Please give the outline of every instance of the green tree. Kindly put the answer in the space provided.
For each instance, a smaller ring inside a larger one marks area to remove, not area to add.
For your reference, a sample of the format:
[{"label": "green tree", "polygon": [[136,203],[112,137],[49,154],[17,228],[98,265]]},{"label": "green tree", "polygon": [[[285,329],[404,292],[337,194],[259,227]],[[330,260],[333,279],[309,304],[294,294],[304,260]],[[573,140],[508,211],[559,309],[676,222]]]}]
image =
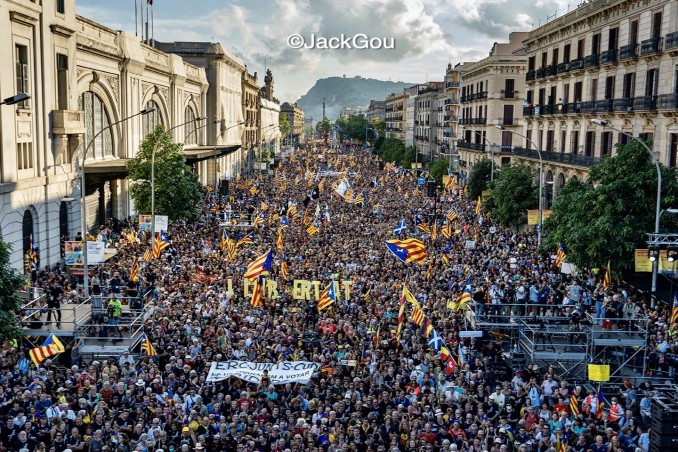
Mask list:
[{"label": "green tree", "polygon": [[498,223],[506,227],[510,226],[517,227],[527,222],[526,214],[528,209],[538,208],[538,188],[535,182],[535,175],[527,165],[510,165],[503,167],[497,178],[495,178],[490,197],[487,204],[493,219]]},{"label": "green tree", "polygon": [[449,169],[448,161],[440,159],[430,164],[428,169],[430,174],[434,179],[438,183],[442,183],[443,176],[448,174],[448,167]]},{"label": "green tree", "polygon": [[280,114],[279,117],[279,126],[281,133],[281,140],[288,136],[291,130],[291,126],[287,115],[285,114]]},{"label": "green tree", "polygon": [[9,340],[21,338],[22,334],[21,325],[17,315],[20,311],[23,301],[19,295],[18,291],[26,283],[26,277],[18,273],[11,268],[9,263],[11,246],[0,238],[0,341],[4,342]]},{"label": "green tree", "polygon": [[376,137],[374,136],[374,132],[368,132],[368,141],[372,141],[372,148],[374,153],[378,153],[378,151],[381,147],[385,139],[385,127],[386,125],[385,120],[378,118],[373,118],[370,127],[376,131]]},{"label": "green tree", "polygon": [[491,161],[487,158],[484,157],[473,165],[469,175],[467,184],[468,190],[468,195],[470,199],[476,199],[481,195],[483,191],[489,188],[491,176]]},{"label": "green tree", "polygon": [[322,121],[318,122],[316,125],[316,131],[321,134],[322,137],[325,133],[330,131],[331,129],[331,123],[329,119],[330,118],[324,117]]},{"label": "green tree", "polygon": [[[543,223],[547,234],[541,251],[553,252],[561,242],[568,250],[568,261],[583,269],[602,267],[610,260],[612,272],[617,274],[632,269],[634,248],[646,246],[646,233],[654,230],[657,178],[656,168],[646,150],[634,139],[625,146],[617,145],[616,155],[591,168],[587,182],[570,181],[564,186],[552,206],[553,214]],[[661,196],[662,208],[675,207],[678,201],[678,184],[675,171],[661,166],[663,183]],[[664,227],[674,220],[667,215],[662,218]]]},{"label": "green tree", "polygon": [[150,181],[131,184],[130,194],[135,203],[138,212],[151,213],[151,167],[152,153],[156,142],[160,141],[155,154],[155,214],[160,215],[168,215],[170,221],[181,219],[194,220],[200,216],[202,202],[202,189],[198,177],[186,163],[185,158],[181,152],[182,145],[172,142],[171,136],[163,126],[158,126],[153,132],[145,137],[136,156],[128,161],[129,178],[133,181]]},{"label": "green tree", "polygon": [[335,124],[338,128],[342,140],[344,139],[359,140],[364,142],[366,131],[368,124],[367,120],[364,115],[357,115],[346,116],[342,116],[335,121]]}]

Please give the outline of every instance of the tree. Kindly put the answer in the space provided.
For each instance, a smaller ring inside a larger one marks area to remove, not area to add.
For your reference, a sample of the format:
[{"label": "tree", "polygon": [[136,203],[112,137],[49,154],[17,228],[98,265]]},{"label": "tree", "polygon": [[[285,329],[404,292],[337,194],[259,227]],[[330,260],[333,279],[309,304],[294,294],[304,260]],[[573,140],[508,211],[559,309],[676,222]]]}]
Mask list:
[{"label": "tree", "polygon": [[11,268],[9,263],[11,247],[12,246],[0,239],[0,341],[5,342],[9,340],[20,338],[22,335],[21,325],[17,315],[20,311],[23,301],[19,295],[18,291],[26,282],[25,277]]},{"label": "tree", "polygon": [[385,139],[385,120],[378,118],[373,118],[371,123],[371,127],[376,131],[376,136],[368,134],[368,141],[372,140],[373,145],[372,148],[374,153],[378,153],[378,149],[380,149]]},{"label": "tree", "polygon": [[538,188],[535,183],[535,176],[531,169],[525,165],[503,166],[501,172],[494,182],[489,200],[487,204],[493,219],[498,223],[506,227],[510,226],[517,227],[527,222],[526,214],[528,209],[538,208]]},{"label": "tree", "polygon": [[364,115],[355,114],[350,116],[342,116],[335,121],[335,124],[338,128],[342,140],[347,139],[364,141],[368,124],[367,120]]},{"label": "tree", "polygon": [[467,185],[468,189],[468,195],[470,199],[476,199],[481,195],[483,191],[489,188],[491,176],[491,161],[485,157],[474,164],[470,172]]},{"label": "tree", "polygon": [[291,129],[291,127],[288,116],[285,114],[280,114],[279,117],[279,126],[281,133],[281,139],[283,139],[290,133]]},{"label": "tree", "polygon": [[[568,261],[582,269],[602,267],[610,260],[612,272],[617,274],[632,269],[634,260],[634,248],[646,247],[647,233],[654,230],[657,178],[656,168],[647,152],[635,139],[624,146],[616,145],[616,155],[591,168],[587,182],[569,181],[564,187],[552,206],[553,213],[543,224],[548,234],[543,244],[542,251],[553,252],[561,242],[568,250]],[[661,196],[662,208],[675,207],[678,200],[678,184],[674,170],[661,166],[663,183]],[[662,218],[664,226],[675,220],[668,215]]]},{"label": "tree", "polygon": [[429,165],[429,173],[434,179],[437,183],[442,183],[443,176],[448,174],[448,167],[449,169],[448,161],[441,159]]},{"label": "tree", "polygon": [[168,215],[170,221],[181,219],[194,220],[200,216],[202,202],[202,189],[198,177],[185,162],[185,158],[181,152],[182,145],[173,143],[170,135],[163,126],[158,126],[153,132],[145,137],[136,156],[128,161],[129,178],[133,181],[149,181],[131,184],[130,194],[135,203],[138,212],[151,213],[151,162],[153,149],[156,142],[160,140],[155,156],[155,215]]},{"label": "tree", "polygon": [[329,118],[325,117],[324,117],[322,121],[318,122],[316,125],[316,131],[321,134],[321,136],[325,133],[330,131],[331,129],[331,124]]}]

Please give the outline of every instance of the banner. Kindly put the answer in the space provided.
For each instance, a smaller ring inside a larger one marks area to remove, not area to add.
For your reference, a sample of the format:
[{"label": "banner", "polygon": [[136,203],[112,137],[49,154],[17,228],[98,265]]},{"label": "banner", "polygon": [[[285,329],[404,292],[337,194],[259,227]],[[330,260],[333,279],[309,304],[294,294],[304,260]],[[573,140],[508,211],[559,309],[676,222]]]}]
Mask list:
[{"label": "banner", "polygon": [[[539,225],[539,209],[529,210],[527,212],[528,221],[528,225]],[[550,217],[552,213],[552,210],[542,210],[542,222],[546,221],[546,219]]]},{"label": "banner", "polygon": [[155,232],[158,233],[162,231],[163,231],[167,232],[168,228],[168,216],[164,215],[156,215],[155,218]]},{"label": "banner", "polygon": [[635,272],[652,272],[652,267],[653,263],[649,259],[648,249],[635,249]]},{"label": "banner", "polygon": [[140,215],[138,216],[139,224],[139,231],[146,231],[151,229],[152,220],[152,216],[150,215]]},{"label": "banner", "polygon": [[64,257],[66,265],[83,265],[83,241],[66,241],[64,245]]},{"label": "banner", "polygon": [[234,360],[222,362],[212,362],[206,381],[208,382],[215,382],[222,381],[231,377],[235,377],[250,383],[259,384],[265,371],[267,371],[270,384],[277,385],[299,382],[297,383],[307,384],[313,375],[320,367],[317,363],[302,361],[293,361],[277,363],[257,363]]},{"label": "banner", "polygon": [[602,365],[590,364],[589,363],[588,368],[589,380],[593,381],[602,382],[606,382],[610,380],[610,368],[609,364]]},{"label": "banner", "polygon": [[87,250],[88,266],[90,265],[103,263],[105,260],[105,247],[104,242],[92,241],[87,241]]}]

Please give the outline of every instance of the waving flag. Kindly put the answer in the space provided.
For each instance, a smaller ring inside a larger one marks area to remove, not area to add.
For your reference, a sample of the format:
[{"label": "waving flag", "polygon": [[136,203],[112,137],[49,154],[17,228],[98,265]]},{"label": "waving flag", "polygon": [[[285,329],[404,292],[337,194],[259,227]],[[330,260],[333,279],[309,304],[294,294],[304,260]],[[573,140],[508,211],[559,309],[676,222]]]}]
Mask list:
[{"label": "waving flag", "polygon": [[451,223],[448,219],[443,227],[441,231],[442,235],[446,238],[451,238],[453,233]]},{"label": "waving flag", "polygon": [[243,237],[239,240],[238,241],[236,245],[238,247],[242,246],[240,245],[252,244],[254,243],[250,237],[251,233]]},{"label": "waving flag", "polygon": [[280,227],[277,232],[276,248],[282,251],[284,249],[283,246],[283,227]]},{"label": "waving flag", "polygon": [[143,256],[144,261],[149,262],[153,259],[153,254],[150,250],[146,249]]},{"label": "waving flag", "polygon": [[353,201],[355,205],[356,204],[360,204],[364,205],[365,203],[365,196],[364,191],[357,194],[356,195]]},{"label": "waving flag", "polygon": [[332,281],[324,290],[321,295],[317,308],[319,312],[320,311],[330,306],[336,302],[336,295],[334,289],[334,282]]},{"label": "waving flag", "polygon": [[310,209],[306,208],[308,209],[305,209],[302,219],[302,225],[304,226],[308,225],[311,221],[311,219],[309,215],[310,211]]},{"label": "waving flag", "polygon": [[424,313],[422,309],[418,306],[414,306],[412,313],[412,320],[417,326],[421,326],[423,324],[424,318]]},{"label": "waving flag", "polygon": [[270,275],[272,260],[272,251],[270,248],[268,251],[249,264],[246,272],[243,277],[251,281],[252,281],[262,276]]},{"label": "waving flag", "polygon": [[141,346],[141,350],[147,352],[145,353],[149,356],[155,356],[158,354],[157,353],[152,344],[148,339],[148,338],[145,334]]},{"label": "waving flag", "polygon": [[678,322],[678,291],[674,296],[673,305],[671,315],[671,319],[670,324],[672,325],[677,322]]},{"label": "waving flag", "polygon": [[320,228],[319,225],[317,218],[313,223],[314,224],[309,225],[307,229],[306,230],[309,235],[312,236],[318,233]]},{"label": "waving flag", "polygon": [[228,252],[226,257],[226,261],[229,262],[234,258],[237,252],[237,246],[236,242],[232,239],[228,238],[227,244]]},{"label": "waving flag", "polygon": [[417,215],[415,218],[415,226],[423,232],[427,234],[431,234],[431,230],[429,226],[424,223],[420,216]]},{"label": "waving flag", "polygon": [[559,242],[559,246],[557,252],[555,263],[554,265],[559,268],[566,258],[567,257],[567,253],[565,248],[563,244]]},{"label": "waving flag", "polygon": [[301,216],[297,209],[296,205],[292,204],[287,210],[286,216],[287,216],[290,221],[298,220]]},{"label": "waving flag", "polygon": [[461,294],[457,297],[456,311],[462,310],[472,299],[472,277],[469,277],[464,286]]},{"label": "waving flag", "polygon": [[390,240],[386,241],[386,245],[389,251],[396,257],[404,263],[414,262],[421,264],[425,261],[428,255],[427,254],[424,243],[419,240],[410,238],[405,240]]},{"label": "waving flag", "polygon": [[394,235],[399,235],[405,232],[406,232],[407,228],[406,221],[403,219],[402,218],[396,227],[393,231]]},{"label": "waving flag", "polygon": [[38,253],[33,240],[33,236],[31,233],[30,238],[30,257],[33,263],[37,263],[38,261]]},{"label": "waving flag", "polygon": [[380,340],[381,324],[379,324],[376,331],[374,339],[373,345],[375,349],[378,348],[379,342]]},{"label": "waving flag", "polygon": [[406,285],[407,281],[406,279],[403,285],[403,291],[399,302],[398,323],[396,334],[396,341],[399,342],[405,317],[406,295],[407,290]]},{"label": "waving flag", "polygon": [[[445,372],[448,376],[454,373],[454,369],[458,366],[457,363],[451,355],[447,358],[447,362]],[[442,358],[442,354],[441,352],[441,356]]]},{"label": "waving flag", "polygon": [[443,340],[442,339],[434,329],[432,329],[428,338],[428,343],[429,347],[433,348],[436,350],[440,350],[443,344]]},{"label": "waving flag", "polygon": [[279,227],[284,228],[289,227],[289,221],[286,216],[282,216],[281,219],[281,226]]},{"label": "waving flag", "polygon": [[446,217],[449,223],[453,221],[459,217],[458,213],[453,209],[455,208],[452,208],[447,212]]},{"label": "waving flag", "polygon": [[251,302],[251,306],[256,308],[257,307],[263,307],[263,300],[262,296],[263,292],[263,278],[259,277],[260,278],[256,278],[252,295]]},{"label": "waving flag", "polygon": [[286,261],[284,260],[283,260],[280,265],[280,270],[282,278],[286,280],[289,280],[288,271],[288,265]]},{"label": "waving flag", "polygon": [[129,277],[130,281],[137,282],[139,281],[139,274],[138,263],[136,259],[136,257],[131,267],[130,273]]},{"label": "waving flag", "polygon": [[227,249],[228,243],[228,238],[227,233],[225,227],[222,231],[220,243],[220,247],[222,251],[225,251]]},{"label": "waving flag", "polygon": [[431,232],[431,240],[435,241],[436,240],[438,236],[437,224],[435,221]]},{"label": "waving flag", "polygon": [[477,203],[475,209],[475,214],[477,215],[481,213],[481,209],[482,205],[481,200],[481,196],[479,196],[477,200]]},{"label": "waving flag", "polygon": [[258,228],[260,224],[261,225],[264,224],[265,220],[265,214],[266,213],[262,212],[258,215],[257,215],[253,223],[254,228]]},{"label": "waving flag", "polygon": [[29,350],[29,355],[31,359],[36,366],[39,366],[42,361],[65,351],[65,347],[57,337],[52,334],[43,342],[41,346]]},{"label": "waving flag", "polygon": [[611,276],[610,265],[610,261],[608,260],[607,266],[605,272],[603,280],[603,288],[604,290],[608,290],[611,284]]},{"label": "waving flag", "polygon": [[136,232],[134,229],[131,229],[125,236],[128,242],[133,243],[137,241],[137,237]]},{"label": "waving flag", "polygon": [[161,230],[156,238],[155,243],[153,250],[153,258],[158,259],[163,249],[167,248],[170,244],[169,239],[165,232]]}]

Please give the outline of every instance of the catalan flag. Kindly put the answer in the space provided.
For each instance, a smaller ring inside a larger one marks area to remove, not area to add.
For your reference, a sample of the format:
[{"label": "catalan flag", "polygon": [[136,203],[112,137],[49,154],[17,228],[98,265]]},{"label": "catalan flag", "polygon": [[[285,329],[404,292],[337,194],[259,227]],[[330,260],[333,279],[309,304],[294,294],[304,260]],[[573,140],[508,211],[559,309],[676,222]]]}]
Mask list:
[{"label": "catalan flag", "polygon": [[312,236],[318,233],[320,228],[319,229],[319,224],[317,219],[312,223],[314,224],[309,225],[307,229],[306,230],[309,235]]},{"label": "catalan flag", "polygon": [[270,274],[271,267],[272,261],[272,249],[269,249],[267,252],[260,256],[251,263],[249,264],[246,272],[243,277],[251,281],[260,277],[265,276]]},{"label": "catalan flag", "polygon": [[225,227],[222,231],[220,243],[220,248],[223,252],[224,251],[227,249],[228,243],[228,237]]},{"label": "catalan flag", "polygon": [[310,209],[308,207],[306,210],[305,208],[304,214],[302,218],[302,224],[303,226],[307,226],[311,221],[310,213]]},{"label": "catalan flag", "polygon": [[424,320],[424,316],[425,316],[423,311],[419,306],[415,306],[413,309],[412,314],[412,320],[417,326],[421,326]]},{"label": "catalan flag", "polygon": [[463,288],[462,293],[457,297],[456,304],[456,310],[459,311],[463,309],[472,299],[472,277],[469,277]]},{"label": "catalan flag", "polygon": [[145,334],[141,346],[141,350],[147,352],[145,353],[149,356],[157,356],[157,353],[154,347]]},{"label": "catalan flag", "polygon": [[399,343],[405,316],[406,296],[407,289],[406,286],[406,280],[403,286],[403,291],[399,302],[398,323],[396,334],[396,339]]},{"label": "catalan flag", "polygon": [[299,219],[301,216],[297,209],[296,205],[292,204],[287,210],[286,215],[288,217],[289,221],[293,221]]},{"label": "catalan flag", "polygon": [[571,413],[575,416],[579,414],[580,412],[579,406],[579,402],[577,396],[578,395],[573,394],[570,398],[569,405]]},{"label": "catalan flag", "polygon": [[336,302],[336,294],[334,288],[334,283],[332,280],[329,285],[324,289],[320,297],[317,308],[319,312],[320,311],[332,305]]},{"label": "catalan flag", "polygon": [[678,322],[678,291],[674,296],[673,305],[670,320],[670,324],[672,325]]},{"label": "catalan flag", "polygon": [[370,301],[372,297],[371,294],[371,289],[367,289],[369,290],[363,295],[363,300],[366,301]]},{"label": "catalan flag", "polygon": [[158,234],[156,238],[155,243],[153,250],[153,258],[159,258],[161,253],[163,249],[167,248],[170,244],[169,239],[164,231],[161,230],[159,234]]},{"label": "catalan flag", "polygon": [[435,221],[431,232],[431,240],[435,241],[437,239],[438,235],[437,223]]},{"label": "catalan flag", "polygon": [[147,249],[144,252],[143,258],[146,262],[150,262],[153,258],[153,255],[151,251]]},{"label": "catalan flag", "polygon": [[451,238],[453,233],[451,223],[448,219],[443,227],[441,231],[442,235],[446,238]]},{"label": "catalan flag", "polygon": [[29,350],[29,355],[31,359],[36,366],[39,366],[42,361],[65,351],[65,347],[55,335],[51,334],[43,343],[41,346]]},{"label": "catalan flag", "polygon": [[449,223],[453,221],[459,217],[458,213],[452,208],[447,212],[446,217]]},{"label": "catalan flag", "polygon": [[452,172],[448,168],[448,179],[446,183],[444,188],[447,190],[451,190],[453,187],[455,180]]},{"label": "catalan flag", "polygon": [[558,248],[555,262],[555,266],[559,268],[566,258],[567,257],[567,253],[565,248],[562,243],[559,243],[559,247]]},{"label": "catalan flag", "polygon": [[251,304],[252,307],[263,307],[263,300],[262,296],[263,292],[263,278],[259,277],[260,278],[256,278],[253,291],[252,293]]},{"label": "catalan flag", "polygon": [[359,192],[361,193],[357,193],[353,201],[354,204],[360,204],[364,205],[365,203],[365,195],[364,191]]},{"label": "catalan flag", "polygon": [[423,222],[423,220],[417,215],[415,218],[415,226],[423,232],[427,234],[431,234],[431,230],[429,226]]},{"label": "catalan flag", "polygon": [[374,349],[378,348],[379,343],[380,339],[381,323],[377,328],[374,339],[374,344],[373,342],[374,348]]},{"label": "catalan flag", "polygon": [[350,203],[354,203],[355,199],[355,196],[352,190],[346,190],[346,191],[344,194],[344,198],[346,202]]},{"label": "catalan flag", "polygon": [[477,200],[477,203],[475,209],[475,214],[477,215],[481,213],[482,204],[481,200],[481,196],[479,196]]},{"label": "catalan flag", "polygon": [[37,263],[38,261],[38,253],[33,240],[33,236],[31,233],[30,238],[30,255],[32,262]]},{"label": "catalan flag", "polygon": [[396,257],[404,263],[414,262],[421,264],[425,261],[428,256],[424,243],[419,240],[410,238],[405,240],[401,240],[395,239],[386,241],[386,245],[389,251]]},{"label": "catalan flag", "polygon": [[603,288],[604,290],[608,290],[611,284],[611,276],[610,265],[610,261],[608,260],[607,266],[605,272],[603,280]]},{"label": "catalan flag", "polygon": [[277,232],[276,248],[282,251],[283,249],[283,231],[284,227],[280,227]]},{"label": "catalan flag", "polygon": [[288,265],[286,261],[282,261],[280,265],[280,269],[282,278],[286,280],[290,279],[289,278],[288,273]]},{"label": "catalan flag", "polygon": [[238,247],[242,246],[240,245],[252,244],[254,243],[250,237],[251,233],[243,237],[239,240],[238,241],[236,245]]},{"label": "catalan flag", "polygon": [[598,396],[598,404],[596,413],[596,417],[597,419],[601,419],[603,415],[603,409],[605,405],[606,400],[600,384],[599,383],[597,398]]},{"label": "catalan flag", "polygon": [[229,262],[234,258],[237,252],[237,245],[235,241],[229,238],[227,244],[228,252],[226,257],[226,261]]},{"label": "catalan flag", "polygon": [[264,212],[261,212],[260,214],[255,217],[253,224],[254,227],[257,228],[265,222],[265,216]]},{"label": "catalan flag", "polygon": [[136,257],[131,267],[129,278],[130,281],[137,282],[139,281],[139,274],[138,263],[136,259]]},{"label": "catalan flag", "polygon": [[125,238],[126,236],[127,241],[131,243],[136,242],[137,238],[136,231],[133,229],[132,229],[126,234]]}]

